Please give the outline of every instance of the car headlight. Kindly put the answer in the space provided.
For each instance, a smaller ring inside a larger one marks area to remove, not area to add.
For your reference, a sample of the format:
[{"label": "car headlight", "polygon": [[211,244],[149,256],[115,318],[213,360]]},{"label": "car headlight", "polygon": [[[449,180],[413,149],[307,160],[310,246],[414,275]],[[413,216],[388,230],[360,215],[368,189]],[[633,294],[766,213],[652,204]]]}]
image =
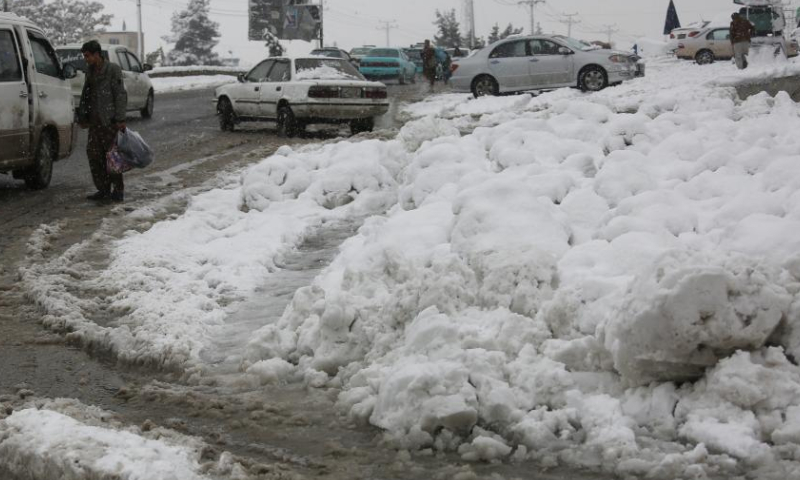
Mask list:
[{"label": "car headlight", "polygon": [[609,57],[609,61],[613,63],[628,63],[628,57],[623,55],[615,54],[616,55],[612,55]]}]

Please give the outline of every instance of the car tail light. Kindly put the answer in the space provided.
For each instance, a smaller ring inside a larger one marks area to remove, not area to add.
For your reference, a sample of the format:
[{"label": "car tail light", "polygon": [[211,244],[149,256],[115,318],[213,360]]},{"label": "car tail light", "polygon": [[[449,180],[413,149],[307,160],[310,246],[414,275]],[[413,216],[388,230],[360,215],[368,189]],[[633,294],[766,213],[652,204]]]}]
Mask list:
[{"label": "car tail light", "polygon": [[670,39],[674,39],[675,38],[675,34],[673,33],[670,34]]},{"label": "car tail light", "polygon": [[691,39],[692,38],[696,36],[701,32],[697,31],[693,31],[688,34],[688,35]]},{"label": "car tail light", "polygon": [[388,97],[386,88],[376,87],[371,88],[366,88],[364,94],[365,98],[376,99],[385,99]]},{"label": "car tail light", "polygon": [[459,68],[459,64],[455,63],[451,64],[451,69],[450,67],[451,73],[453,73]]},{"label": "car tail light", "polygon": [[338,98],[340,94],[338,87],[314,86],[309,88],[308,95],[309,98]]}]

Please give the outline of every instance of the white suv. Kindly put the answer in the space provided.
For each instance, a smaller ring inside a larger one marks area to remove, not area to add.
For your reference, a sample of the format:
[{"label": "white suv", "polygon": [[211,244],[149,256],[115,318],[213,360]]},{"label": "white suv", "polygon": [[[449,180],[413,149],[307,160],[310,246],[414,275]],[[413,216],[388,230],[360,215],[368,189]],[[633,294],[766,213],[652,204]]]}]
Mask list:
[{"label": "white suv", "polygon": [[[120,66],[123,73],[123,79],[128,97],[128,111],[139,111],[143,118],[149,118],[153,115],[154,103],[154,91],[152,83],[146,72],[152,70],[152,66],[148,64],[142,64],[136,56],[124,46],[101,44],[103,58]],[[72,64],[79,72],[71,84],[76,107],[78,106],[85,80],[86,63],[81,52],[81,45],[74,44],[56,47],[56,51],[64,64]]]},{"label": "white suv", "polygon": [[76,75],[73,66],[62,67],[53,48],[42,30],[30,21],[12,14],[0,12],[0,173],[12,173],[15,179],[23,179],[29,188],[40,189],[48,186],[52,177],[53,161],[69,156],[74,148],[77,131],[75,124],[69,79]]}]

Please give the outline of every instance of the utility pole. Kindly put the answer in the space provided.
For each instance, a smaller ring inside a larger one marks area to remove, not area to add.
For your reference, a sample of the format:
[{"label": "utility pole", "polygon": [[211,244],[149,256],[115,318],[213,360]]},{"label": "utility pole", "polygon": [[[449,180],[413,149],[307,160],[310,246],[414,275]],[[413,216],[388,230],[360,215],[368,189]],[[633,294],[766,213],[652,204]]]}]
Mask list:
[{"label": "utility pole", "polygon": [[386,34],[386,47],[391,46],[390,37],[390,31],[399,27],[395,21],[379,21],[382,25],[381,27],[377,27],[378,30],[385,30]]},{"label": "utility pole", "polygon": [[610,46],[611,45],[612,35],[615,33],[619,32],[619,28],[616,27],[616,25],[604,25],[604,31],[603,29],[601,33],[603,33],[607,34],[607,42]]},{"label": "utility pole", "polygon": [[320,8],[319,12],[320,18],[320,23],[319,44],[320,49],[324,48],[324,0],[320,0]]},{"label": "utility pole", "polygon": [[561,20],[560,23],[564,23],[564,24],[568,25],[568,31],[567,36],[570,37],[572,36],[572,25],[581,23],[580,20],[575,20],[574,17],[578,16],[578,12],[573,14],[563,14],[562,16],[566,17],[568,19],[564,20]]},{"label": "utility pole", "polygon": [[468,34],[469,42],[469,49],[475,49],[475,25],[474,4],[474,0],[464,0],[464,10],[465,22],[468,26],[469,30]]},{"label": "utility pole", "polygon": [[141,0],[137,0],[137,6],[138,28],[137,40],[138,46],[138,58],[141,60],[139,61],[144,63],[146,61],[144,57],[143,33],[142,28],[142,7]]},{"label": "utility pole", "polygon": [[530,10],[530,27],[531,35],[535,35],[536,33],[535,12],[535,8],[537,4],[541,4],[546,3],[546,0],[522,0],[518,2],[518,5],[526,5]]},{"label": "utility pole", "polygon": [[9,5],[8,7],[9,0],[3,0],[3,10],[4,12],[8,12],[9,10]]}]

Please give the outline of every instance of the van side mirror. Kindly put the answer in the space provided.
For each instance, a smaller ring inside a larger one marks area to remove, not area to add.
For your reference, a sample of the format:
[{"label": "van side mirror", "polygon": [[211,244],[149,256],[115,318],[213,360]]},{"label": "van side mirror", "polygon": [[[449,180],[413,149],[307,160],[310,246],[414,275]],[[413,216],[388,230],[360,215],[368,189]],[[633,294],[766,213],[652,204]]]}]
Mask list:
[{"label": "van side mirror", "polygon": [[239,83],[245,83],[245,74],[243,73],[239,73],[237,77]]},{"label": "van side mirror", "polygon": [[63,67],[62,72],[64,79],[72,79],[76,77],[77,75],[77,70],[73,64],[72,63],[68,63]]},{"label": "van side mirror", "polygon": [[145,63],[143,65],[143,69],[145,72],[154,70],[153,69],[153,67],[151,64]]},{"label": "van side mirror", "polygon": [[564,46],[560,47],[559,46],[558,53],[561,55],[569,55],[573,54],[573,51],[566,47],[562,47]]}]

